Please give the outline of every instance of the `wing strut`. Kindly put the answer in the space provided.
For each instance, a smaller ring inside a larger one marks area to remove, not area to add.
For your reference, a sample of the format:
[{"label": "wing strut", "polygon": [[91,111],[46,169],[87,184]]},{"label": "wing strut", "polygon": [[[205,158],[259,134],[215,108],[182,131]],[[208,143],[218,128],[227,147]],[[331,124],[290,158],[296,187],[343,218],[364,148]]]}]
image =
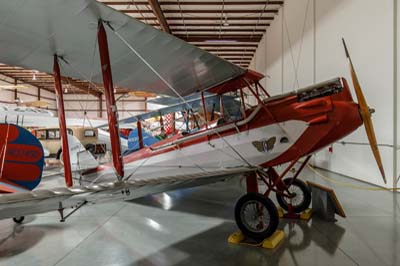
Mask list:
[{"label": "wing strut", "polygon": [[62,142],[62,155],[64,167],[64,173],[66,185],[69,187],[73,186],[70,158],[69,149],[67,131],[65,116],[63,96],[63,91],[61,81],[61,77],[59,65],[58,60],[58,56],[54,54],[54,62],[53,66],[54,78],[58,112],[58,117],[60,130],[60,134]]},{"label": "wing strut", "polygon": [[102,22],[100,19],[98,26],[98,41],[102,75],[103,79],[104,88],[104,92],[106,100],[106,105],[108,120],[112,153],[112,157],[113,163],[118,179],[120,180],[124,177],[124,172],[121,151],[120,138],[119,133],[118,122],[118,117],[117,109],[114,92],[112,76],[111,68],[108,45],[107,36]]}]

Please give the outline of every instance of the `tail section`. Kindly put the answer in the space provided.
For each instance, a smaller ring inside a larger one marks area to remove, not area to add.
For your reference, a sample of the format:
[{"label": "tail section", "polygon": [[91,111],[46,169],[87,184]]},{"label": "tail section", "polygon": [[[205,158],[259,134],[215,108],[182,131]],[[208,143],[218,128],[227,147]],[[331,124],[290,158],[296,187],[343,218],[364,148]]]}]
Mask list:
[{"label": "tail section", "polygon": [[68,134],[68,141],[70,153],[71,169],[73,172],[77,172],[82,171],[93,169],[98,167],[99,164],[92,154],[88,151],[85,148],[77,138],[73,136]]},{"label": "tail section", "polygon": [[0,193],[8,193],[19,192],[28,190],[32,190],[39,184],[41,180],[44,162],[44,157],[42,145],[30,132],[23,128],[12,124],[0,124]]}]

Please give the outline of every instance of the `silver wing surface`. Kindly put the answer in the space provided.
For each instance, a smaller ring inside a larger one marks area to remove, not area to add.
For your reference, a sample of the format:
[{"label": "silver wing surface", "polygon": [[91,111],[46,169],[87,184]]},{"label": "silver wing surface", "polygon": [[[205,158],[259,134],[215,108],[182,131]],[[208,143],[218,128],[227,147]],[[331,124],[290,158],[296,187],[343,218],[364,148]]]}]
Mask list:
[{"label": "silver wing surface", "polygon": [[[53,66],[53,58],[55,54],[65,59],[61,63],[61,75],[74,78],[89,80],[100,83],[102,82],[97,43],[97,25],[99,20],[106,21],[111,27],[105,26],[107,31],[114,85],[132,90],[148,91],[153,93],[176,96],[166,84],[133,52],[131,47],[140,55],[180,94],[184,96],[197,91],[202,91],[237,77],[245,73],[244,69],[196,47],[186,42],[93,0],[0,0],[0,62],[12,65],[51,73]],[[130,48],[123,40],[130,44]]]},{"label": "silver wing surface", "polygon": [[203,185],[238,177],[257,170],[254,168],[242,167],[230,168],[208,173],[158,178],[153,179],[120,181],[119,182],[99,183],[83,187],[67,188],[38,189],[31,192],[26,192],[0,195],[0,219],[11,218],[63,209],[73,208],[85,204],[93,204],[105,202],[129,200],[141,197],[148,195],[181,188],[185,188]]}]

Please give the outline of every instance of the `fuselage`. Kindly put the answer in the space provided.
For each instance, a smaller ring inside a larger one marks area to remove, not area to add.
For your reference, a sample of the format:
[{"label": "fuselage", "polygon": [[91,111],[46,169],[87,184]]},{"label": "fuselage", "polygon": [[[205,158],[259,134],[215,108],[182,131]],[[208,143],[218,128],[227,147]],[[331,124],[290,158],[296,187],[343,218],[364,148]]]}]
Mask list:
[{"label": "fuselage", "polygon": [[[246,110],[241,120],[202,129],[194,133],[185,135],[179,134],[123,157],[125,176],[134,179],[141,179],[156,178],[178,174],[191,174],[205,171],[210,172],[224,168],[254,165],[269,167],[285,163],[315,152],[340,139],[357,129],[363,123],[359,114],[359,106],[353,101],[345,79],[337,79],[295,92],[266,99],[255,106]],[[100,180],[110,177],[116,178],[111,164],[101,166],[94,172],[85,175],[91,180]]]}]

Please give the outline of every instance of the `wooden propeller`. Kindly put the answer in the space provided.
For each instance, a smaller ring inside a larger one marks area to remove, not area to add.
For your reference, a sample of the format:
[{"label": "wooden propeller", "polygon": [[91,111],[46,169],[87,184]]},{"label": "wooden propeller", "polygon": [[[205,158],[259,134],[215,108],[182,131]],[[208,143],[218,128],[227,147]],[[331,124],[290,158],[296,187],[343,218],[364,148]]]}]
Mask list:
[{"label": "wooden propeller", "polygon": [[385,184],[387,183],[383,166],[378,146],[372,121],[371,116],[374,110],[369,108],[366,101],[364,96],[356,74],[351,58],[344,39],[343,37],[342,39],[346,55],[349,61],[350,66],[350,70],[353,84],[357,98],[360,112],[362,118],[371,149],[375,158],[377,164]]}]

